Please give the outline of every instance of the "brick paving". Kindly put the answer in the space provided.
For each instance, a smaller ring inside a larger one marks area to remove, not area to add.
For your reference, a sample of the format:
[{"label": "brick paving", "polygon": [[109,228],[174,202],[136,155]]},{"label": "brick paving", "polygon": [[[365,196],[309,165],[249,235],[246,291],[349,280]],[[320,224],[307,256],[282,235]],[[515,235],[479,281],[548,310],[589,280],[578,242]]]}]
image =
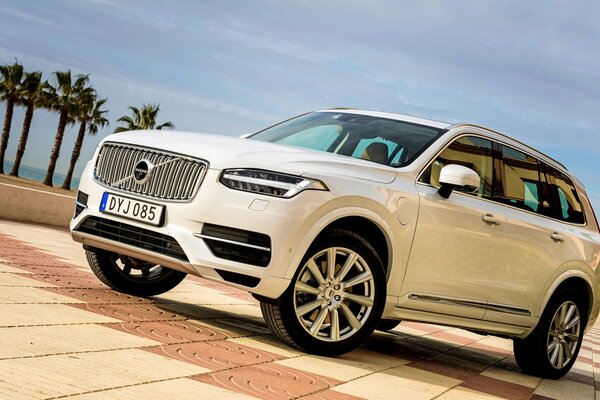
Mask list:
[{"label": "brick paving", "polygon": [[404,322],[389,333],[376,332],[361,348],[339,358],[326,358],[306,354],[282,344],[266,328],[256,302],[247,293],[191,276],[169,293],[146,299],[111,291],[94,277],[88,267],[80,245],[71,241],[67,231],[43,226],[0,220],[0,399],[165,399],[297,399],[328,400],[374,399],[595,399],[600,385],[596,372],[600,365],[600,326],[595,326],[586,334],[580,355],[572,371],[560,381],[549,381],[522,374],[516,367],[509,340],[479,335],[458,329],[417,323]]}]

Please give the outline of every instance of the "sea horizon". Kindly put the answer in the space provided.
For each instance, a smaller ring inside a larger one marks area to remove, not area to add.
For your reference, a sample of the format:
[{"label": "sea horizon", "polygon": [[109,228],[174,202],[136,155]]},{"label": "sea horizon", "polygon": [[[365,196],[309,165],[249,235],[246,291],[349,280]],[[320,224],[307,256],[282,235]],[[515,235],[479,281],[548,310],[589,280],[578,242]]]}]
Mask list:
[{"label": "sea horizon", "polygon": [[[19,171],[19,177],[21,178],[33,180],[43,182],[46,175],[47,170],[45,169],[38,168],[25,164],[21,164]],[[63,183],[66,175],[56,172],[55,171],[53,178],[53,186],[56,187],[56,186],[60,187]],[[14,162],[5,160],[4,165],[4,170],[7,175],[12,168]],[[76,189],[79,185],[80,178],[73,176],[71,183],[71,189]]]}]

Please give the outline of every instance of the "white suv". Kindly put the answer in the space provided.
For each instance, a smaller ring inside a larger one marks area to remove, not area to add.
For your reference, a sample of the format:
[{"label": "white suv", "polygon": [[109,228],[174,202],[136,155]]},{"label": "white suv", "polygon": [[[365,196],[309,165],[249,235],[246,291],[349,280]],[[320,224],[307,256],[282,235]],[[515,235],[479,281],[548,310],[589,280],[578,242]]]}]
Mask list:
[{"label": "white suv", "polygon": [[91,267],[100,280],[116,290],[140,296],[158,295],[176,286],[188,273],[247,290],[259,300],[266,322],[281,339],[308,352],[334,356],[355,349],[376,329],[390,330],[402,320],[421,321],[460,327],[487,334],[513,338],[516,361],[525,372],[556,379],[571,369],[580,348],[584,332],[598,317],[600,238],[598,223],[582,186],[560,163],[522,143],[489,129],[467,124],[450,124],[395,114],[343,109],[330,109],[298,116],[243,139],[185,132],[143,131],[114,134],[104,139],[83,173],[71,229],[74,240],[83,243]]}]

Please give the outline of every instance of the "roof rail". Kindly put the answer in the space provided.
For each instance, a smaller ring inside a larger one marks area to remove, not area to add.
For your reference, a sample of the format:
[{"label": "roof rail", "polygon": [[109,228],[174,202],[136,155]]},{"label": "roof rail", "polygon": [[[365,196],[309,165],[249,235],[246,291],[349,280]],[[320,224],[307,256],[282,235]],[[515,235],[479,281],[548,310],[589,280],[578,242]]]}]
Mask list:
[{"label": "roof rail", "polygon": [[456,123],[447,128],[449,130],[459,127],[464,126],[469,126],[483,129],[494,133],[508,139],[518,143],[528,149],[538,153],[543,156],[559,165],[567,171],[569,170],[565,165],[555,159],[523,142],[507,135],[486,127],[485,126],[469,123]]}]

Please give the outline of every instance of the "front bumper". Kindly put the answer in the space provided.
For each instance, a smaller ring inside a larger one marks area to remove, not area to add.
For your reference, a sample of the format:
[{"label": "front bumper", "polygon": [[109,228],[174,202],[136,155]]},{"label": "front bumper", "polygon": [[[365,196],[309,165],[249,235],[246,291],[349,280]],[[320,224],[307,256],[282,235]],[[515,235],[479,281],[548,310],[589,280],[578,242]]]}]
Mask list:
[{"label": "front bumper", "polygon": [[[166,206],[164,223],[161,228],[99,212],[100,199],[106,191],[156,203],[158,199],[139,196],[103,186],[92,178],[92,168],[90,164],[82,176],[79,190],[88,195],[86,207],[79,206],[79,214],[72,219],[70,226],[73,239],[86,245],[141,259],[246,290],[253,293],[270,298],[277,298],[286,290],[290,281],[286,274],[300,242],[305,240],[307,221],[314,215],[314,211],[331,197],[328,192],[306,191],[290,199],[284,199],[231,190],[217,181],[220,171],[209,169],[197,194],[190,202],[159,202]],[[208,243],[205,226],[229,227],[268,236],[271,240],[269,261],[262,266],[217,257]],[[90,218],[100,219],[116,224],[173,238],[183,251],[186,257],[175,257],[147,246],[134,245],[116,240],[112,237],[103,237],[84,229],[84,222]]]}]

